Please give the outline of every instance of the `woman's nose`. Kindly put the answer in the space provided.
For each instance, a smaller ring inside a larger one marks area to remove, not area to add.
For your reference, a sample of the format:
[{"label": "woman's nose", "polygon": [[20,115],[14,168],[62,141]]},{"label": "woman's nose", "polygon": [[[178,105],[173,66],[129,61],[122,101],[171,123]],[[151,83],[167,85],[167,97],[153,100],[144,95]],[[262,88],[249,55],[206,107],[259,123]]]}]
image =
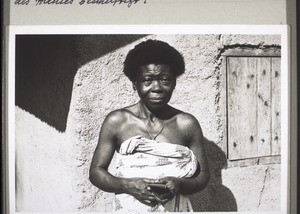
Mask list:
[{"label": "woman's nose", "polygon": [[156,92],[157,91],[161,91],[162,90],[160,82],[158,80],[154,80],[152,83],[152,85],[151,90]]}]

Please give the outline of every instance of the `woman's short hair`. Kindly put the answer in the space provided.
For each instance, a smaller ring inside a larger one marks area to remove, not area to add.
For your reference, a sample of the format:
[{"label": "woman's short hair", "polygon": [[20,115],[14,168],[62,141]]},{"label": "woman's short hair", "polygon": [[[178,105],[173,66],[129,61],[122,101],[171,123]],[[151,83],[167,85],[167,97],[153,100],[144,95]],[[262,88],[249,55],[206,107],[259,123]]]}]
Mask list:
[{"label": "woman's short hair", "polygon": [[157,40],[150,40],[152,39],[142,42],[134,47],[133,49],[129,51],[125,59],[123,72],[131,81],[135,81],[140,66],[151,64],[164,64],[170,66],[172,72],[175,78],[179,76],[184,73],[185,67],[183,56],[174,48],[167,43]]}]

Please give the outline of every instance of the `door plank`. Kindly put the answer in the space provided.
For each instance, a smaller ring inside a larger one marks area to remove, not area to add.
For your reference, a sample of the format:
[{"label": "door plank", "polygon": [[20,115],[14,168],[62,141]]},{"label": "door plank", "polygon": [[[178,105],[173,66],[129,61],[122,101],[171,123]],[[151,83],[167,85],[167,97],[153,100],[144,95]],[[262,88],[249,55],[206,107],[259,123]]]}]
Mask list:
[{"label": "door plank", "polygon": [[256,114],[257,110],[256,97],[256,73],[257,65],[256,58],[238,57],[228,57],[228,64],[227,72],[228,76],[228,139],[229,159],[234,160],[252,157],[257,151],[257,146],[255,143],[255,139],[257,139],[257,132],[256,128],[257,120]]},{"label": "door plank", "polygon": [[257,150],[256,157],[267,156],[271,155],[271,146],[272,142],[271,137],[271,83],[271,58],[267,57],[263,57],[261,58],[257,58],[257,97],[256,95],[257,103],[257,137],[256,141],[257,145]]},{"label": "door plank", "polygon": [[282,59],[278,57],[274,57],[273,59],[272,57],[272,126],[271,124],[272,130],[272,147],[271,154],[273,155],[277,155],[281,154],[281,132],[280,134],[281,128],[281,106],[281,101],[280,97],[281,89],[281,80],[280,75],[281,77],[280,66],[280,59]]}]

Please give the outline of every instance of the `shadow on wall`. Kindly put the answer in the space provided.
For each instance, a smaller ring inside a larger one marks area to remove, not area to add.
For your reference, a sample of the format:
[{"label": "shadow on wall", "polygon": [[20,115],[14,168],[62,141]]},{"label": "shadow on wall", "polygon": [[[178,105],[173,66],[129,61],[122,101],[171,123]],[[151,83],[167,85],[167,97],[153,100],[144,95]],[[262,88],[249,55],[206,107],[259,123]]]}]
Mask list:
[{"label": "shadow on wall", "polygon": [[[21,35],[16,38],[16,105],[34,115],[59,131],[65,132],[72,92],[74,77],[79,67],[91,61],[115,50],[145,36],[146,35],[96,35],[83,35],[79,36],[71,35]],[[225,167],[227,162],[225,154],[215,143],[205,139],[205,144],[211,175],[211,181],[207,188],[191,197],[193,205],[195,211],[237,211],[237,206],[236,201],[232,193],[229,189],[222,185],[222,178],[221,171]]]},{"label": "shadow on wall", "polygon": [[16,35],[16,56],[15,89],[15,101],[16,105],[32,114],[61,132],[65,132],[71,97],[74,77],[79,67],[91,61],[130,43],[146,35],[62,35],[61,35]]},{"label": "shadow on wall", "polygon": [[222,184],[222,169],[227,168],[227,159],[225,154],[214,142],[207,140],[209,139],[204,138],[204,144],[208,160],[211,177],[210,182],[206,188],[202,191],[191,196],[191,201],[195,212],[212,211],[210,212],[225,211],[237,211],[237,204],[234,196],[232,192],[227,187]]}]

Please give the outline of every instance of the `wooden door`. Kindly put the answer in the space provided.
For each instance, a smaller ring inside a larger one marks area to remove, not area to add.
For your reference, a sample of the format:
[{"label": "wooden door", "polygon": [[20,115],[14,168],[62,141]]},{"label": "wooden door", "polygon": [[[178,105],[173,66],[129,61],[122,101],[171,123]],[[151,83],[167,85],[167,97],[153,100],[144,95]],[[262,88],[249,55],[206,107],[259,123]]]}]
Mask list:
[{"label": "wooden door", "polygon": [[280,155],[280,57],[227,57],[227,104],[228,126],[228,156],[229,160],[234,160],[275,155]]}]

